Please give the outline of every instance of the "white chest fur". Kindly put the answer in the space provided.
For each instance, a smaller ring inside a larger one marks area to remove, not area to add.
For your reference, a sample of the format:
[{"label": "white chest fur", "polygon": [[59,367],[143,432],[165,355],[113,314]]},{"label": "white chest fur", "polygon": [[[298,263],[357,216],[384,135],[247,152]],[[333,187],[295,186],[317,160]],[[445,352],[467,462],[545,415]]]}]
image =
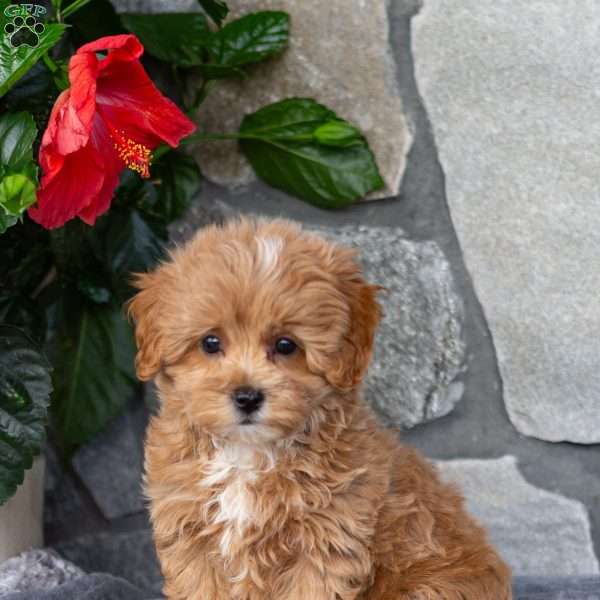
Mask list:
[{"label": "white chest fur", "polygon": [[250,487],[256,480],[263,464],[262,457],[258,456],[253,448],[243,445],[236,444],[218,449],[206,469],[206,474],[200,483],[205,487],[214,487],[218,490],[212,501],[218,506],[213,518],[213,523],[222,523],[224,527],[219,546],[222,557],[226,560],[231,554],[233,544],[243,535],[246,528],[253,520],[255,516],[255,506],[254,495]]}]

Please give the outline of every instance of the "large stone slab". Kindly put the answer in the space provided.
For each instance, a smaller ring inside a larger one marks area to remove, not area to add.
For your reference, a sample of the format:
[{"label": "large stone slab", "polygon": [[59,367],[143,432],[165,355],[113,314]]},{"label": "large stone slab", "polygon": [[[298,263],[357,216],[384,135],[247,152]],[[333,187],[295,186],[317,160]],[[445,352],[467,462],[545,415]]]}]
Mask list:
[{"label": "large stone slab", "polygon": [[157,596],[161,594],[162,582],[162,577],[158,563],[150,530],[141,529],[124,533],[110,532],[82,536],[74,540],[57,545],[55,549],[62,557],[88,572],[96,572],[107,573],[124,579],[136,586]]},{"label": "large stone slab", "polygon": [[145,506],[142,489],[143,443],[143,434],[147,421],[147,411],[142,402],[114,420],[107,430],[98,435],[89,443],[77,451],[72,460],[73,467],[91,494],[104,516],[109,520],[144,510]]},{"label": "large stone slab", "polygon": [[462,371],[465,355],[465,346],[462,337],[462,303],[456,291],[449,264],[436,242],[408,240],[400,228],[392,228],[349,225],[336,228],[321,228],[317,231],[341,244],[358,248],[366,277],[371,282],[385,286],[387,291],[379,295],[385,313],[378,332],[373,360],[365,385],[366,398],[385,419],[396,426],[410,427],[448,414],[462,398],[463,384],[455,379]]},{"label": "large stone slab", "polygon": [[[311,97],[333,109],[339,116],[358,125],[368,139],[386,184],[384,189],[371,194],[372,198],[398,194],[411,139],[402,108],[402,103],[394,73],[395,67],[388,39],[389,26],[385,0],[329,0],[325,2],[318,0],[233,0],[228,2],[234,18],[255,10],[283,10],[291,15],[290,47],[282,56],[251,68],[248,78],[219,82],[200,109],[197,118],[201,130],[215,132],[237,132],[243,116],[277,100],[290,97]],[[208,142],[199,146],[195,152],[205,176],[217,183],[232,186],[248,183],[256,178],[249,164],[238,150],[236,142]]]},{"label": "large stone slab", "polygon": [[509,418],[521,433],[546,440],[600,443],[600,338],[597,334],[600,326],[600,204],[598,200],[600,117],[600,72],[598,68],[600,4],[594,0],[545,0],[531,1],[464,0],[458,4],[441,0],[425,0],[423,10],[413,19],[413,44],[417,82],[430,117],[446,179],[448,202],[464,255],[496,344]]},{"label": "large stone slab", "polygon": [[582,503],[532,486],[526,481],[518,470],[516,457],[506,456],[495,460],[464,460],[438,461],[437,465],[444,479],[457,483],[464,493],[469,511],[488,528],[492,541],[517,575],[556,576],[599,574],[600,570],[593,548],[587,511]]},{"label": "large stone slab", "polygon": [[74,579],[81,577],[84,573],[80,568],[62,558],[55,552],[51,550],[32,550],[23,553],[0,564],[0,596],[10,593],[21,592],[26,592],[39,589],[50,590]]}]

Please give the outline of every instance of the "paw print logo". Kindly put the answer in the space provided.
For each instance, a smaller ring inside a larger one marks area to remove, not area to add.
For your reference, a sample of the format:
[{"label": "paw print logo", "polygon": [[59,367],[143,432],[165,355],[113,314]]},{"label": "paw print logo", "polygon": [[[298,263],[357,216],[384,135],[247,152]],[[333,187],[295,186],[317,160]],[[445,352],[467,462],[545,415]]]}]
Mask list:
[{"label": "paw print logo", "polygon": [[33,48],[37,46],[39,42],[39,37],[45,30],[44,24],[39,22],[34,16],[16,16],[4,26],[4,33],[8,36],[9,42],[13,47],[17,48],[23,45]]}]

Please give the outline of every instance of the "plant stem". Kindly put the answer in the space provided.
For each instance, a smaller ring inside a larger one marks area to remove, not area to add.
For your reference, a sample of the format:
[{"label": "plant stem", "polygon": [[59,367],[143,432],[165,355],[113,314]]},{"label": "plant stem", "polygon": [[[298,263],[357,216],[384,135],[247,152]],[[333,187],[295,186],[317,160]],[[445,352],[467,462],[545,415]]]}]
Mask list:
[{"label": "plant stem", "polygon": [[211,89],[214,85],[216,81],[209,79],[203,79],[202,83],[198,91],[194,97],[191,108],[194,110],[198,109],[199,107],[206,98]]},{"label": "plant stem", "polygon": [[30,297],[34,299],[49,285],[56,279],[57,273],[56,265],[52,265],[50,269],[32,293]]},{"label": "plant stem", "polygon": [[61,19],[65,19],[80,9],[92,0],[76,0],[64,9],[61,14]]},{"label": "plant stem", "polygon": [[51,73],[55,73],[59,68],[57,64],[53,61],[47,52],[45,53],[44,53],[42,57],[44,62],[50,71]]},{"label": "plant stem", "polygon": [[[179,144],[180,146],[193,144],[198,142],[205,141],[240,140],[257,140],[269,143],[279,141],[292,142],[311,142],[315,137],[311,134],[304,134],[284,136],[264,136],[252,134],[238,133],[204,133],[200,132],[189,136],[181,140]],[[173,149],[166,145],[161,145],[153,152],[153,159],[157,159]]]},{"label": "plant stem", "polygon": [[[243,136],[236,134],[222,134],[198,133],[189,136],[181,140],[179,145],[186,145],[200,141],[225,140],[231,140],[238,139]],[[173,149],[169,145],[163,144],[155,149],[153,153],[153,160],[156,160]]]}]

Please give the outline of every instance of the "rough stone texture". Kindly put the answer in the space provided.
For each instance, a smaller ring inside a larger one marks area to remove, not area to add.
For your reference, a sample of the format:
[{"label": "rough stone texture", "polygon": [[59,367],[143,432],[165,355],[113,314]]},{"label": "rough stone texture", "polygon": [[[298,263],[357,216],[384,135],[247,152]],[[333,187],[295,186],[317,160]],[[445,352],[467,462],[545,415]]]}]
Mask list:
[{"label": "rough stone texture", "polygon": [[60,555],[79,566],[88,572],[97,572],[108,573],[116,577],[120,577],[130,582],[134,585],[155,595],[160,595],[162,584],[162,578],[156,556],[151,534],[148,528],[121,533],[114,532],[83,536],[72,541],[56,545],[55,549]]},{"label": "rough stone texture", "polygon": [[431,120],[446,178],[448,201],[467,264],[487,316],[498,353],[506,404],[512,422],[522,433],[551,441],[600,442],[600,338],[594,334],[600,326],[599,292],[600,216],[597,180],[600,164],[597,143],[600,133],[600,110],[597,100],[600,72],[597,67],[599,3],[594,0],[544,0],[518,3],[493,0],[465,0],[458,5],[440,0],[426,0],[422,12],[414,18],[414,56],[418,84]]},{"label": "rough stone texture", "polygon": [[548,576],[587,575],[600,573],[598,561],[594,553],[587,510],[580,502],[531,486],[519,472],[515,456],[506,456],[495,460],[465,460],[439,461],[437,464],[445,480],[456,482],[463,490],[469,510],[490,530],[491,539],[511,566],[516,574],[531,574]]},{"label": "rough stone texture", "polygon": [[146,409],[141,403],[136,409],[123,414],[104,432],[96,437],[93,441],[80,449],[74,456],[72,462],[75,471],[86,486],[103,514],[108,520],[144,510],[141,477],[143,459],[142,434],[146,425]]},{"label": "rough stone texture", "polygon": [[170,241],[175,244],[184,242],[189,239],[201,228],[207,225],[214,224],[222,224],[226,219],[236,215],[234,211],[224,203],[217,200],[214,200],[209,208],[198,203],[193,203],[184,216],[169,226]]},{"label": "rough stone texture", "polygon": [[89,527],[99,520],[98,509],[92,499],[87,495],[81,484],[70,470],[65,468],[52,446],[48,446],[46,453],[47,468],[46,473],[46,487],[44,501],[44,537],[46,543],[51,543],[57,537],[69,536],[71,530],[79,525]]},{"label": "rough stone texture", "polygon": [[110,0],[117,12],[123,13],[124,12],[156,13],[165,12],[196,12],[200,11],[198,0]]},{"label": "rough stone texture", "polygon": [[[394,74],[394,68],[388,40],[388,21],[385,0],[355,1],[349,4],[347,0],[302,0],[234,0],[228,3],[234,17],[256,10],[284,10],[291,14],[290,48],[281,56],[250,68],[248,79],[220,81],[199,110],[198,121],[202,130],[214,132],[237,131],[243,116],[267,104],[289,97],[311,97],[333,109],[339,116],[356,124],[366,135],[386,184],[385,188],[369,195],[373,198],[395,195],[399,189],[410,144],[410,136],[402,109],[402,104]],[[219,142],[201,143],[195,152],[205,176],[221,185],[240,185],[252,181],[255,176],[249,164],[237,149],[237,142]]]},{"label": "rough stone texture", "polygon": [[24,592],[39,589],[49,590],[61,585],[66,582],[79,577],[85,573],[80,568],[62,558],[53,551],[45,550],[32,550],[21,554],[0,564],[0,595],[6,594],[10,592]]},{"label": "rough stone texture", "polygon": [[90,574],[68,582],[58,587],[49,590],[18,593],[2,596],[3,600],[151,600],[146,592],[133,586],[125,580],[105,574]]},{"label": "rough stone texture", "polygon": [[465,350],[461,335],[462,303],[455,290],[449,266],[442,252],[434,242],[417,242],[407,239],[401,229],[350,225],[336,228],[318,228],[318,232],[344,245],[360,248],[360,258],[367,280],[387,287],[387,291],[380,295],[385,315],[377,334],[374,356],[365,385],[366,398],[390,422],[397,426],[410,427],[448,414],[462,397],[463,385],[454,379],[460,374]]}]

